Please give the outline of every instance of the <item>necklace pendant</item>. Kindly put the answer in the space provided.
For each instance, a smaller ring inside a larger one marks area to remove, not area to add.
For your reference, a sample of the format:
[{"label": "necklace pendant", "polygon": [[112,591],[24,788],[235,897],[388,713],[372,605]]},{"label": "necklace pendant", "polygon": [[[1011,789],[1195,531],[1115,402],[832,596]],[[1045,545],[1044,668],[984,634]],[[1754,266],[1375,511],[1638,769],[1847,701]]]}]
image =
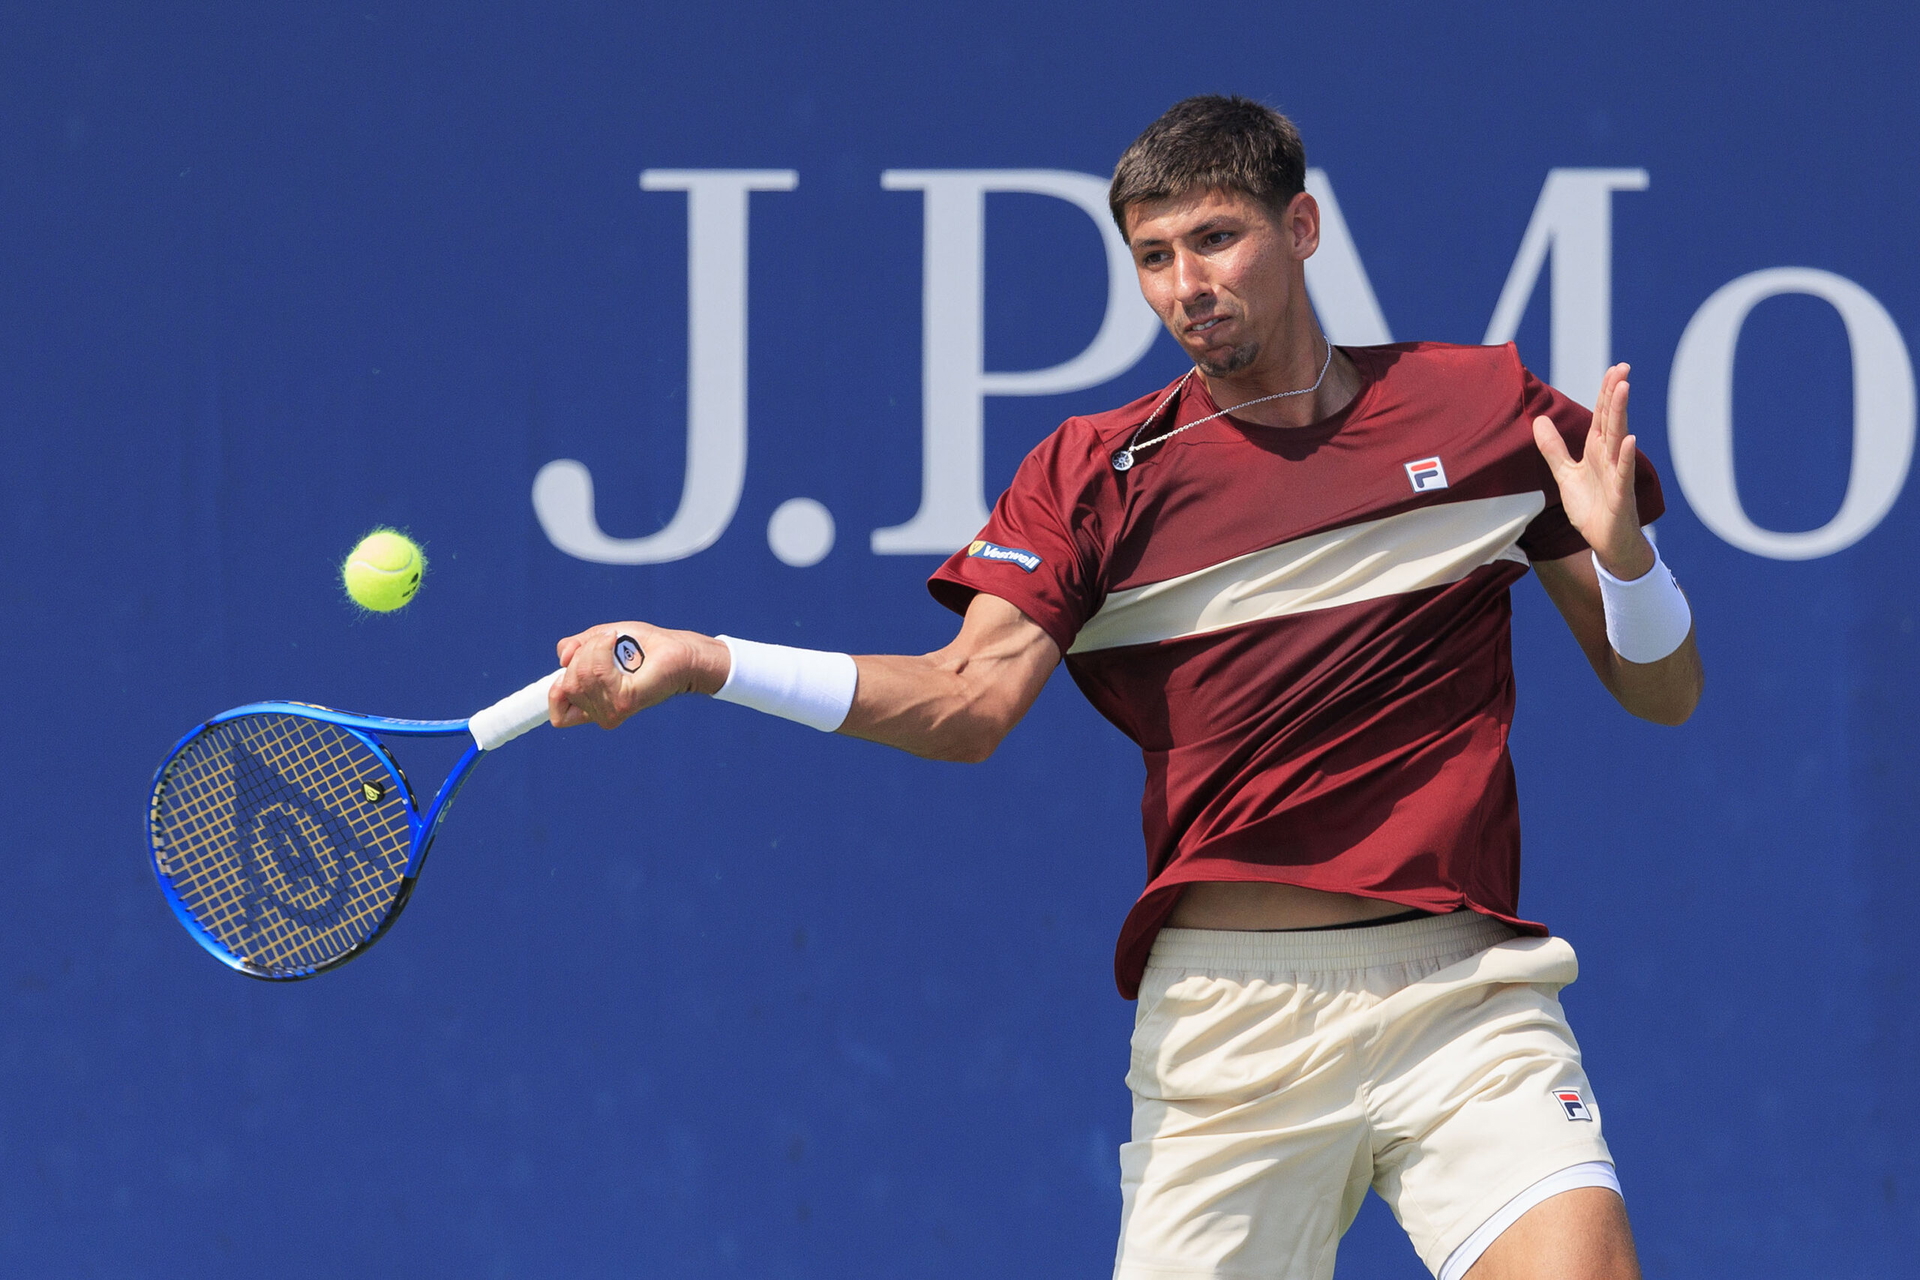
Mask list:
[{"label": "necklace pendant", "polygon": [[1111,458],[1111,465],[1116,472],[1124,472],[1130,469],[1134,464],[1134,457],[1131,449],[1123,449],[1114,453]]}]

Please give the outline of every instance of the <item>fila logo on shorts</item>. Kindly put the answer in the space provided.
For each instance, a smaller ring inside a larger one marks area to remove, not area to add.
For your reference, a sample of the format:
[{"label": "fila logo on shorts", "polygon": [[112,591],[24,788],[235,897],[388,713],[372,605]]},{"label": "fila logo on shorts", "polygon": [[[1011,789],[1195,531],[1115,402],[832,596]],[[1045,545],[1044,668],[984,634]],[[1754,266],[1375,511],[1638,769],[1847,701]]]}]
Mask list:
[{"label": "fila logo on shorts", "polygon": [[1554,1089],[1554,1096],[1563,1108],[1569,1121],[1592,1121],[1594,1117],[1577,1089]]},{"label": "fila logo on shorts", "polygon": [[991,542],[976,540],[970,544],[967,554],[971,557],[1016,564],[1028,573],[1034,572],[1042,563],[1042,557],[1030,551],[1002,546]]},{"label": "fila logo on shorts", "polygon": [[1441,459],[1436,456],[1405,463],[1405,468],[1413,489],[1417,493],[1448,488],[1448,482]]}]

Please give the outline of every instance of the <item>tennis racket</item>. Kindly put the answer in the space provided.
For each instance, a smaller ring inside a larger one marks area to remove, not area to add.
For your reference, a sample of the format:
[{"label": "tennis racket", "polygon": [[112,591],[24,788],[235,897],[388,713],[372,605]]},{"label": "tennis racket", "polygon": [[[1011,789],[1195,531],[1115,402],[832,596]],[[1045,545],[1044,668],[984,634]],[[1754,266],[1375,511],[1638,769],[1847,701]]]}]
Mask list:
[{"label": "tennis racket", "polygon": [[[204,949],[238,972],[269,981],[305,979],[351,960],[384,936],[408,901],[427,854],[452,802],[482,755],[548,721],[548,690],[561,673],[557,671],[464,720],[425,721],[354,714],[295,702],[259,702],[223,712],[191,731],[173,747],[156,773],[149,809],[149,850],[159,885],[178,920]],[[383,739],[462,736],[472,739],[424,811]],[[620,636],[614,654],[624,669],[635,670],[644,656],[631,637]]]}]

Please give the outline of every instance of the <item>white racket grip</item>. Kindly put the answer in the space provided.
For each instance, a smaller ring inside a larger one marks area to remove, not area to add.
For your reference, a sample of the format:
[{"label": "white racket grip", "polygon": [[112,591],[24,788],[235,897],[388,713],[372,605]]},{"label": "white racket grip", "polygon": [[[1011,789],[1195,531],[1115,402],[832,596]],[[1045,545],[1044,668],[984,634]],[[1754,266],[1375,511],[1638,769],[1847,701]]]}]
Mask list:
[{"label": "white racket grip", "polygon": [[469,730],[480,750],[492,750],[549,721],[548,695],[552,685],[565,673],[563,668],[504,698],[470,717],[468,724]]}]

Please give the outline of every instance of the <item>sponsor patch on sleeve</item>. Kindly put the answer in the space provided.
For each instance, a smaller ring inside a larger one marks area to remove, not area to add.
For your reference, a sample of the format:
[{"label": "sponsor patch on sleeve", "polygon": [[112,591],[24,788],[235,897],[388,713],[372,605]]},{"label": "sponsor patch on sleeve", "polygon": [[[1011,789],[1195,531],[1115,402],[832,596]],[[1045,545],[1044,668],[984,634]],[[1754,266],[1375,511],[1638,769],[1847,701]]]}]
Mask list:
[{"label": "sponsor patch on sleeve", "polygon": [[1042,558],[1031,551],[1006,547],[982,540],[976,540],[969,545],[967,555],[972,558],[1013,563],[1028,573],[1034,572],[1042,562]]}]

